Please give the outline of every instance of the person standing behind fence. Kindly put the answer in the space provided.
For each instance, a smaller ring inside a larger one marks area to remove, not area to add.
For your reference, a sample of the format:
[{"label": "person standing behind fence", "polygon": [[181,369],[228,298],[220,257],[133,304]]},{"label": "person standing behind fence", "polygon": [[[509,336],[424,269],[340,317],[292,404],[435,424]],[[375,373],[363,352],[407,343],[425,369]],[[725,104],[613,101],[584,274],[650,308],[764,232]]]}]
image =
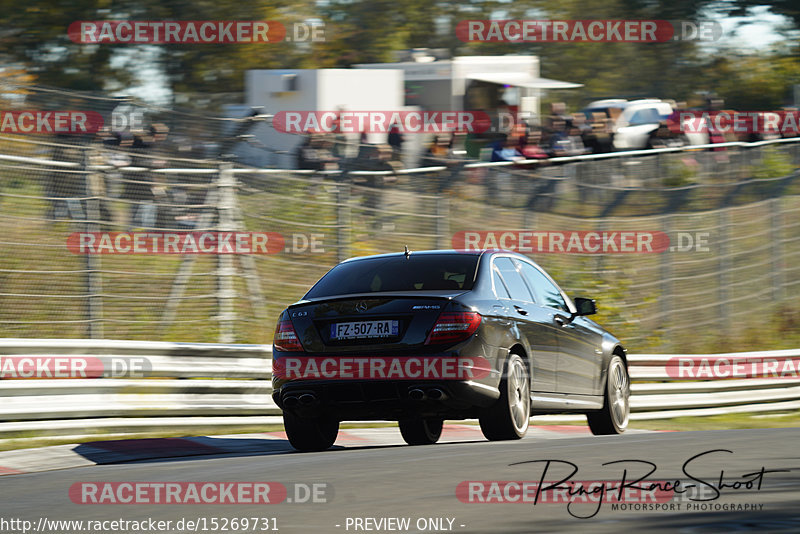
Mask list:
[{"label": "person standing behind fence", "polygon": [[317,133],[310,133],[296,151],[296,164],[298,169],[319,171],[328,170],[335,170],[338,166],[338,158],[332,153],[333,141],[323,134]]},{"label": "person standing behind fence", "polygon": [[76,163],[81,164],[81,167],[68,168],[58,167],[53,170],[45,182],[45,194],[49,199],[50,205],[47,211],[46,218],[53,220],[64,219],[85,220],[85,212],[81,199],[86,196],[83,168],[84,156],[82,148],[76,145],[78,140],[73,136],[65,134],[56,134],[52,155],[53,161]]},{"label": "person standing behind fence", "polygon": [[542,134],[541,130],[537,128],[529,127],[525,135],[520,136],[520,143],[518,149],[519,151],[526,160],[542,160],[548,158],[548,153],[541,147],[542,139]]},{"label": "person standing behind fence", "polygon": [[[157,216],[157,207],[155,202],[156,198],[154,189],[155,181],[152,177],[142,173],[134,175],[129,173],[124,179],[122,198],[130,203],[129,222],[131,227],[155,228]],[[152,137],[147,135],[142,131],[132,132],[131,152],[133,157],[132,166],[137,167],[150,167],[151,163],[149,159],[141,156],[148,152],[152,144]]]},{"label": "person standing behind fence", "polygon": [[400,160],[402,152],[403,136],[399,128],[398,124],[393,123],[389,129],[388,138],[388,143],[392,150],[392,159],[396,161]]},{"label": "person standing behind fence", "polygon": [[367,187],[363,189],[364,199],[363,204],[367,216],[373,218],[373,227],[380,230],[384,225],[384,216],[382,212],[384,201],[384,188],[389,184],[395,182],[397,178],[396,173],[401,167],[400,162],[394,160],[392,148],[387,144],[380,145],[366,145],[366,149],[362,152],[363,159],[359,161],[358,170],[369,171],[388,171],[392,173],[372,174],[368,175],[364,178],[364,182]]},{"label": "person standing behind fence", "polygon": [[447,162],[450,155],[450,150],[451,138],[445,134],[441,134],[434,137],[432,141],[428,146],[425,154],[422,160],[423,167],[432,167],[446,165]]}]

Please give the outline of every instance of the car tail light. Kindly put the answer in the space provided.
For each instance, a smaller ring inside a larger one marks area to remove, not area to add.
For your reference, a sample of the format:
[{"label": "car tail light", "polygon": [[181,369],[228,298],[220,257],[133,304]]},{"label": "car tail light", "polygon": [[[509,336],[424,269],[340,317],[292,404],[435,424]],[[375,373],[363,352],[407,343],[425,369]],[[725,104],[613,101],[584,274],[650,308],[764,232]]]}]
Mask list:
[{"label": "car tail light", "polygon": [[458,312],[456,313],[444,313],[440,315],[425,343],[426,345],[430,344],[451,343],[458,342],[466,339],[476,331],[481,321],[481,315],[476,312]]},{"label": "car tail light", "polygon": [[277,324],[273,339],[273,348],[282,351],[302,351],[303,349],[292,323],[290,320],[280,320]]}]

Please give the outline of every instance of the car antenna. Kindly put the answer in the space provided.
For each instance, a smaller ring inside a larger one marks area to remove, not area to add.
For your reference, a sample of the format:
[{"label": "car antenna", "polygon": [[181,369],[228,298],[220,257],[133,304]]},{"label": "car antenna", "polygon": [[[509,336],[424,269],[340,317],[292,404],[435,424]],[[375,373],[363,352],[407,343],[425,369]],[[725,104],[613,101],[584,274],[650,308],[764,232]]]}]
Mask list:
[{"label": "car antenna", "polygon": [[408,247],[408,245],[405,245],[404,247],[405,249],[404,254],[407,260],[410,256],[411,252]]}]

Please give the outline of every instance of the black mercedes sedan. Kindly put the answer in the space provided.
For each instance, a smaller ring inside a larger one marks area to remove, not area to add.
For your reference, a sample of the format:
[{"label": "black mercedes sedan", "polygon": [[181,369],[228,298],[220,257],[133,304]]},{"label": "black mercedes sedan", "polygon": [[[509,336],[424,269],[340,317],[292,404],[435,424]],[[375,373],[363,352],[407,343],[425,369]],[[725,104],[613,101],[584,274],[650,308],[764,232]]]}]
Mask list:
[{"label": "black mercedes sedan", "polygon": [[541,267],[523,255],[501,250],[478,251],[417,251],[353,258],[336,265],[315,284],[301,300],[285,309],[278,320],[273,342],[273,398],[283,412],[286,433],[292,446],[301,451],[327,450],[336,440],[340,420],[397,420],[404,440],[413,445],[434,443],[440,438],[444,419],[478,419],[483,433],[488,440],[519,439],[525,435],[531,415],[549,413],[585,413],[593,434],[623,433],[628,423],[630,391],[626,352],[619,340],[586,316],[596,313],[595,301],[585,298],[570,299]]}]

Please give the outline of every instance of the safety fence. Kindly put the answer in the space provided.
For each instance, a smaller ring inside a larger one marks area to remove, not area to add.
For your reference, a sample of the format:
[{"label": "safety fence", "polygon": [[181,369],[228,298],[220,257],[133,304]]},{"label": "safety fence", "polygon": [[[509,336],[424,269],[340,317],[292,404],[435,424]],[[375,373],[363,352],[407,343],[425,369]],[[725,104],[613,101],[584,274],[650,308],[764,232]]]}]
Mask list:
[{"label": "safety fence", "polygon": [[[0,335],[12,337],[111,338],[208,342],[268,343],[279,311],[298,298],[335,263],[351,256],[395,251],[458,247],[466,234],[478,234],[477,247],[512,246],[541,263],[572,294],[598,298],[598,321],[636,350],[703,351],[720,338],[752,328],[765,332],[757,314],[774,314],[800,284],[800,183],[797,139],[771,141],[593,155],[518,164],[447,161],[443,166],[388,171],[340,170],[319,172],[247,168],[232,163],[93,144],[83,145],[0,136]],[[211,232],[267,232],[280,246],[266,254],[137,254],[115,249],[99,255],[75,249],[82,235],[109,233]],[[661,250],[590,250],[582,240],[577,248],[526,249],[518,243],[521,232],[557,233],[566,245],[574,235],[642,232],[667,236],[670,246]],[[665,170],[673,158],[703,172],[673,183]],[[734,176],[721,170],[729,161],[742,172]],[[763,334],[778,343],[783,337],[778,330]],[[780,329],[779,321],[769,320],[769,328]],[[497,241],[506,233],[512,240]]]},{"label": "safety fence", "polygon": [[[32,339],[0,339],[0,359],[18,359],[14,369],[25,371],[38,364],[40,376],[45,368],[55,375],[51,378],[5,379],[0,382],[0,439],[29,437],[176,431],[221,431],[227,428],[257,427],[280,422],[273,417],[281,413],[271,398],[271,345],[204,344],[102,340]],[[628,355],[632,384],[631,419],[638,420],[740,413],[778,412],[800,409],[800,350],[703,355]],[[783,361],[778,377],[710,379],[688,378],[675,370],[687,358],[700,365],[760,361],[773,359]],[[60,362],[77,360],[89,363],[89,374],[98,369],[97,378],[55,378]],[[20,358],[28,358],[33,364],[19,365]],[[4,364],[4,376],[8,378],[11,367]]]}]

